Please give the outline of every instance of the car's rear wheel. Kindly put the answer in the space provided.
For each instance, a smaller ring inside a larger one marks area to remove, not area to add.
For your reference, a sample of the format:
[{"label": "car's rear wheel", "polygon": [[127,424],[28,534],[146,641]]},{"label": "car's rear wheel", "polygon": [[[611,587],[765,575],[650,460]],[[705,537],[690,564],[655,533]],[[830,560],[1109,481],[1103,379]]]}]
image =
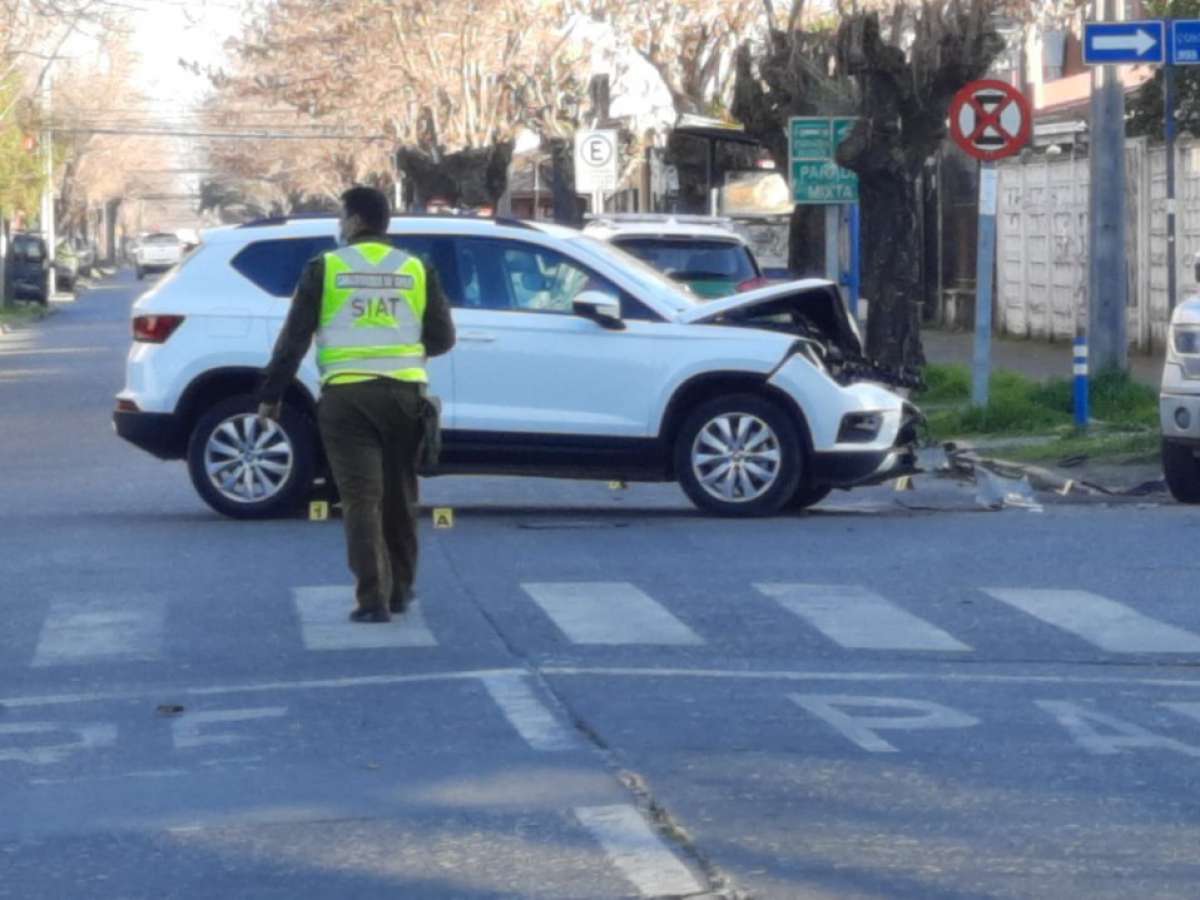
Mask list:
[{"label": "car's rear wheel", "polygon": [[257,417],[254,397],[239,395],[219,402],[202,414],[193,428],[188,448],[189,472],[195,489],[211,508],[234,519],[266,518],[291,514],[302,505],[311,493],[316,463],[316,433],[311,421],[294,407],[285,404],[278,423]]},{"label": "car's rear wheel", "polygon": [[1186,503],[1200,503],[1200,461],[1197,457],[1197,448],[1164,439],[1162,443],[1162,458],[1165,480],[1170,491],[1176,500]]},{"label": "car's rear wheel", "polygon": [[135,267],[136,277],[139,280],[144,280],[145,276],[145,270],[140,266]]},{"label": "car's rear wheel", "polygon": [[771,515],[779,512],[796,493],[804,471],[804,450],[796,425],[787,413],[769,400],[752,394],[730,394],[700,405],[687,417],[676,438],[675,467],[680,484],[691,500],[700,508],[720,515],[745,517]]}]

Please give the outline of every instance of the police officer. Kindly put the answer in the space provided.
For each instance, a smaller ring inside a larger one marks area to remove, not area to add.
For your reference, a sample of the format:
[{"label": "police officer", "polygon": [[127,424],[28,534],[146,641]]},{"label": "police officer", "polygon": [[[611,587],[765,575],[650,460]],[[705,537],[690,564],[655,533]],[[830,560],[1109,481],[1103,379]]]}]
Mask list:
[{"label": "police officer", "polygon": [[259,395],[259,416],[278,420],[283,398],[315,336],[322,390],[318,408],[319,429],[341,498],[350,569],[356,577],[357,608],[349,615],[353,622],[389,622],[391,613],[402,613],[411,601],[418,551],[416,514],[418,501],[417,458],[422,438],[422,412],[427,384],[426,358],[447,353],[456,341],[449,307],[436,274],[417,258],[392,247],[386,235],[391,213],[386,195],[370,187],[355,187],[343,193],[340,232],[343,248],[311,260],[302,274],[287,320],[276,344]]}]

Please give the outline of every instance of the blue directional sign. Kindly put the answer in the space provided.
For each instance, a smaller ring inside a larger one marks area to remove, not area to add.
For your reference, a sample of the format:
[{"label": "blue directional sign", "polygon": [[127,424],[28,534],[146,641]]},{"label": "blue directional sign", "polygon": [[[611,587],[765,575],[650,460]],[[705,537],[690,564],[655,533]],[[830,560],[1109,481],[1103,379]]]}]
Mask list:
[{"label": "blue directional sign", "polygon": [[1084,63],[1091,65],[1129,64],[1162,64],[1167,60],[1165,23],[1161,20],[1145,20],[1120,22],[1085,22],[1084,35]]},{"label": "blue directional sign", "polygon": [[1172,25],[1173,38],[1172,42],[1171,63],[1182,65],[1200,65],[1200,20],[1173,20]]}]

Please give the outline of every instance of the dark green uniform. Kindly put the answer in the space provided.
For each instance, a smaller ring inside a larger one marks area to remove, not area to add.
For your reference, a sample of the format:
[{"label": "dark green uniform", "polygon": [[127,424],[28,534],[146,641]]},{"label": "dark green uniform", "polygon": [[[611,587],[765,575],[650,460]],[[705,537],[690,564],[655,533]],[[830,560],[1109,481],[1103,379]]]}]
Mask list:
[{"label": "dark green uniform", "polygon": [[[421,411],[425,389],[424,358],[444,354],[454,346],[455,336],[450,310],[435,272],[391,249],[383,236],[365,235],[353,241],[352,249],[322,256],[309,263],[301,278],[289,315],[277,342],[259,398],[264,403],[277,403],[291,384],[301,361],[316,337],[323,384],[317,419],[335,482],[341,497],[350,568],[356,577],[356,597],[360,610],[402,609],[411,595],[418,554],[416,522],[418,498],[416,459],[422,436]],[[361,253],[361,266],[352,263]]]}]

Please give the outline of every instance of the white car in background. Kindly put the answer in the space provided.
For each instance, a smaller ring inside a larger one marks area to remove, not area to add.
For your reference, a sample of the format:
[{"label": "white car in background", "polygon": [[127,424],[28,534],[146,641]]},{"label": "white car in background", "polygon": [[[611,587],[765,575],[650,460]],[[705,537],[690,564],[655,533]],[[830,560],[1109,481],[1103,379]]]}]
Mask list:
[{"label": "white car in background", "polygon": [[585,233],[618,246],[691,290],[697,297],[715,299],[755,289],[768,283],[747,241],[734,230],[732,220],[716,217],[670,214],[599,214],[589,219],[584,228]]},{"label": "white car in background", "polygon": [[[1193,294],[1174,309],[1168,332],[1166,357],[1160,395],[1160,418],[1162,434],[1162,461],[1166,483],[1173,496],[1181,502],[1200,503],[1200,295]],[[1196,279],[1200,282],[1200,255],[1196,262]]]},{"label": "white car in background", "polygon": [[[914,470],[919,411],[881,381],[887,373],[862,365],[860,339],[835,287],[823,281],[792,282],[706,303],[623,251],[576,230],[511,221],[447,217],[397,217],[391,222],[390,241],[437,269],[452,307],[459,341],[452,353],[429,361],[432,389],[443,401],[443,453],[437,474],[497,474],[632,481],[677,481],[696,505],[721,515],[753,516],[813,505],[835,487],[877,483]],[[119,436],[164,459],[186,459],[193,485],[210,507],[246,519],[289,513],[308,499],[325,466],[314,422],[320,380],[311,351],[287,395],[279,424],[257,419],[255,393],[305,262],[336,247],[334,219],[273,219],[210,232],[186,262],[134,303],[133,340],[113,422]]]},{"label": "white car in background", "polygon": [[149,273],[164,272],[178,265],[184,256],[184,245],[176,234],[162,232],[150,234],[140,238],[133,252],[136,275],[140,281]]}]

